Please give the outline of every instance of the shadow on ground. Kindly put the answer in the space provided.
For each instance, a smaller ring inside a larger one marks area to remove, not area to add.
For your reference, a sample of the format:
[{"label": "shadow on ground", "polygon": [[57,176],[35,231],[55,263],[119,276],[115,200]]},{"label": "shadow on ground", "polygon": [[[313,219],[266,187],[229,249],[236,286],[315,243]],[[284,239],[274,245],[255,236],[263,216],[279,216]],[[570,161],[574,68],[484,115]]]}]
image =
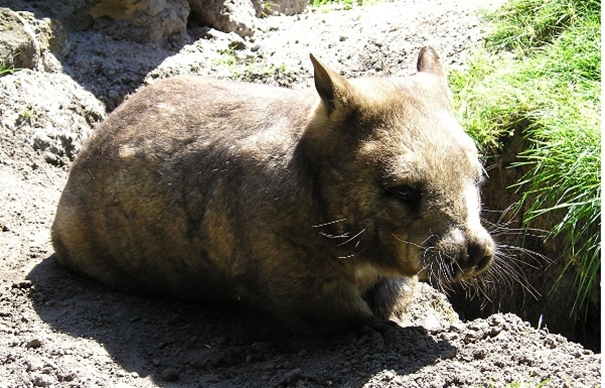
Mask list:
[{"label": "shadow on ground", "polygon": [[247,311],[235,311],[215,306],[199,306],[170,300],[127,295],[109,290],[90,280],[78,277],[59,266],[53,254],[32,269],[28,276],[35,290],[45,296],[43,300],[34,297],[34,306],[38,315],[55,330],[66,333],[75,338],[90,338],[103,346],[114,360],[127,372],[135,372],[141,377],[150,376],[158,386],[168,386],[166,370],[175,370],[181,386],[205,386],[209,384],[244,387],[295,385],[298,381],[311,386],[341,385],[361,386],[382,370],[392,370],[399,374],[410,374],[440,358],[452,358],[457,351],[448,342],[437,342],[419,328],[395,328],[382,334],[368,328],[328,338],[294,333],[258,313]]},{"label": "shadow on ground", "polygon": [[89,9],[94,0],[81,0],[66,2],[59,2],[44,0],[5,0],[1,6],[9,8],[14,11],[25,11],[33,13],[37,19],[51,18],[54,22],[52,26],[53,41],[58,41],[50,45],[49,49],[61,63],[63,73],[68,75],[105,104],[109,112],[115,109],[127,95],[133,93],[143,82],[148,73],[159,66],[167,57],[174,55],[186,44],[191,43],[192,38],[204,37],[209,28],[196,26],[185,34],[177,34],[165,42],[151,43],[138,43],[127,39],[117,40],[104,33],[102,24],[92,18]]}]

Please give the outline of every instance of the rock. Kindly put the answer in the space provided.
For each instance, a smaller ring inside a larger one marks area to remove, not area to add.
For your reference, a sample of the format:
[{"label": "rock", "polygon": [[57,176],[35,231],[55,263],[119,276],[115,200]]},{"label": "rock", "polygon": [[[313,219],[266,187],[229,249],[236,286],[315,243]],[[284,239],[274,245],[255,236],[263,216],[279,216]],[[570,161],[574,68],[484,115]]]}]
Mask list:
[{"label": "rock", "polygon": [[44,366],[44,362],[38,357],[32,355],[28,355],[25,360],[26,371],[31,372],[42,370]]},{"label": "rock", "polygon": [[36,66],[38,53],[36,49],[35,39],[28,25],[24,25],[20,16],[15,12],[6,8],[0,8],[0,59],[3,63],[3,67],[6,69],[13,67],[35,68]]},{"label": "rock", "polygon": [[174,382],[178,380],[179,376],[178,372],[175,369],[169,368],[162,372],[162,379],[165,381],[170,382]]},{"label": "rock", "polygon": [[255,351],[259,353],[267,353],[273,347],[273,343],[271,342],[256,342],[251,345],[251,348]]},{"label": "rock", "polygon": [[438,291],[426,283],[419,282],[414,291],[414,297],[403,316],[398,319],[400,325],[405,326],[421,326],[428,330],[437,330],[444,327],[448,327],[453,323],[459,322],[459,317],[449,302],[444,294]]},{"label": "rock", "polygon": [[298,382],[302,376],[302,371],[299,367],[288,372],[283,375],[280,381],[280,386],[292,386]]},{"label": "rock", "polygon": [[28,11],[35,14],[37,18],[49,18],[60,21],[65,28],[71,31],[84,31],[91,27],[93,23],[93,19],[89,12],[92,5],[98,2],[98,0],[81,0],[59,1],[42,1],[20,0],[2,0],[2,5],[13,10]]},{"label": "rock", "polygon": [[39,348],[41,346],[41,342],[39,340],[35,339],[30,341],[26,344],[26,348]]},{"label": "rock", "polygon": [[192,15],[204,24],[221,31],[226,32],[234,32],[241,36],[251,36],[258,22],[258,18],[265,14],[274,14],[279,13],[287,15],[292,15],[302,12],[308,4],[308,0],[271,0],[266,2],[259,0],[189,0]]},{"label": "rock", "polygon": [[55,166],[59,166],[63,164],[58,154],[49,151],[45,151],[47,152],[44,152],[44,160],[48,163]]},{"label": "rock", "polygon": [[0,61],[5,69],[10,68],[20,69],[25,68],[50,72],[62,72],[62,67],[59,60],[63,58],[69,50],[69,42],[67,34],[61,23],[56,20],[48,18],[38,19],[32,12],[16,12],[6,8],[0,8]]},{"label": "rock", "polygon": [[190,0],[190,4],[192,15],[203,23],[218,30],[226,32],[234,32],[241,36],[251,36],[257,20],[263,13],[263,4],[261,0]]},{"label": "rock", "polygon": [[187,0],[101,0],[91,8],[90,13],[95,20],[95,27],[100,29],[105,33],[117,39],[129,39],[142,43],[166,41],[170,37],[174,35],[186,35],[187,20],[189,13],[189,5]]},{"label": "rock", "polygon": [[[9,8],[32,11],[43,17],[48,16],[62,22],[71,30],[82,31],[94,24],[95,28],[116,39],[129,39],[140,43],[176,41],[188,42],[187,24],[190,14],[197,21],[223,32],[234,32],[243,37],[252,35],[259,18],[264,14],[280,14],[291,15],[302,12],[308,3],[308,0],[276,0],[265,2],[261,0],[86,0],[77,0],[55,6],[53,2],[43,2],[34,6],[23,0],[7,0]],[[29,49],[33,54],[25,55],[26,58],[32,57],[36,52],[35,42],[31,41],[31,34],[21,28],[15,31],[24,50]],[[14,26],[19,23],[13,21]]]},{"label": "rock", "polygon": [[24,289],[28,289],[32,287],[32,282],[29,280],[21,280],[20,282],[14,283],[12,287],[15,288]]},{"label": "rock", "polygon": [[300,13],[304,10],[309,3],[309,0],[270,0],[264,3],[265,12],[268,14],[276,13],[280,13],[286,15],[292,15]]},{"label": "rock", "polygon": [[[24,69],[0,78],[0,132],[5,133],[19,133],[19,149],[33,159],[34,155],[40,155],[45,162],[54,165],[63,165],[74,159],[81,146],[83,139],[89,136],[95,123],[101,120],[105,115],[105,108],[97,99],[65,74],[47,73]],[[0,136],[0,148],[7,147]]]},{"label": "rock", "polygon": [[31,381],[34,387],[48,387],[53,385],[54,381],[54,379],[50,376],[45,374],[39,373],[32,375]]}]

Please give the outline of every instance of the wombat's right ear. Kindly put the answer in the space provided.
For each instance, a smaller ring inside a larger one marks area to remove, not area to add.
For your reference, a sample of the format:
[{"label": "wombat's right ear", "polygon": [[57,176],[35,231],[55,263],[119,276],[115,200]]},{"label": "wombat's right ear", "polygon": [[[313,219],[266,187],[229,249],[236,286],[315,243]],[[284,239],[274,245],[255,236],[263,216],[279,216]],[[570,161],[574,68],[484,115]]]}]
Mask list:
[{"label": "wombat's right ear", "polygon": [[418,58],[417,65],[417,71],[422,72],[430,73],[442,79],[446,79],[446,73],[444,68],[440,61],[439,56],[432,46],[424,46],[420,51]]},{"label": "wombat's right ear", "polygon": [[346,96],[349,85],[347,80],[326,66],[311,54],[309,55],[314,67],[314,79],[316,90],[326,106],[328,116],[336,110],[337,106],[347,100]]}]

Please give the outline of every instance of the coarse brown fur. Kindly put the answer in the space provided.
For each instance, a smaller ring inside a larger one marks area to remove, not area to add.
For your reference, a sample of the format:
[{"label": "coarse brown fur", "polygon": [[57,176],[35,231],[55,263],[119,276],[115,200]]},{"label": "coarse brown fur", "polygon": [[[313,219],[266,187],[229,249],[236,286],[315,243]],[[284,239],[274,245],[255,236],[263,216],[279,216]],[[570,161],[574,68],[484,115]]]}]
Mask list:
[{"label": "coarse brown fur", "polygon": [[89,139],[74,163],[52,227],[52,238],[58,262],[120,290],[171,295],[201,301],[235,300],[265,310],[297,326],[322,330],[336,329],[350,325],[375,324],[385,320],[409,298],[409,291],[418,277],[446,282],[471,277],[483,271],[494,257],[494,242],[479,221],[480,209],[478,187],[483,175],[475,146],[453,117],[445,73],[434,50],[427,47],[419,54],[417,74],[404,78],[366,78],[346,80],[312,57],[316,88],[302,91],[192,77],[177,77],[157,82],[136,93],[106,119]]}]

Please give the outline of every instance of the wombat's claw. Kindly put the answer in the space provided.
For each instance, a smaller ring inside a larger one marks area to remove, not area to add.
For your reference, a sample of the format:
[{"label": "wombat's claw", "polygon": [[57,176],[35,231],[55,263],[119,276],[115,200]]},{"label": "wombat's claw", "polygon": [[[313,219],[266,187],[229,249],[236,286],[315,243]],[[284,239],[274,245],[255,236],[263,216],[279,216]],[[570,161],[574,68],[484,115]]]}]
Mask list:
[{"label": "wombat's claw", "polygon": [[365,334],[368,334],[368,332],[380,332],[381,335],[401,327],[396,322],[388,320],[378,320],[368,324],[362,327],[360,331]]}]

